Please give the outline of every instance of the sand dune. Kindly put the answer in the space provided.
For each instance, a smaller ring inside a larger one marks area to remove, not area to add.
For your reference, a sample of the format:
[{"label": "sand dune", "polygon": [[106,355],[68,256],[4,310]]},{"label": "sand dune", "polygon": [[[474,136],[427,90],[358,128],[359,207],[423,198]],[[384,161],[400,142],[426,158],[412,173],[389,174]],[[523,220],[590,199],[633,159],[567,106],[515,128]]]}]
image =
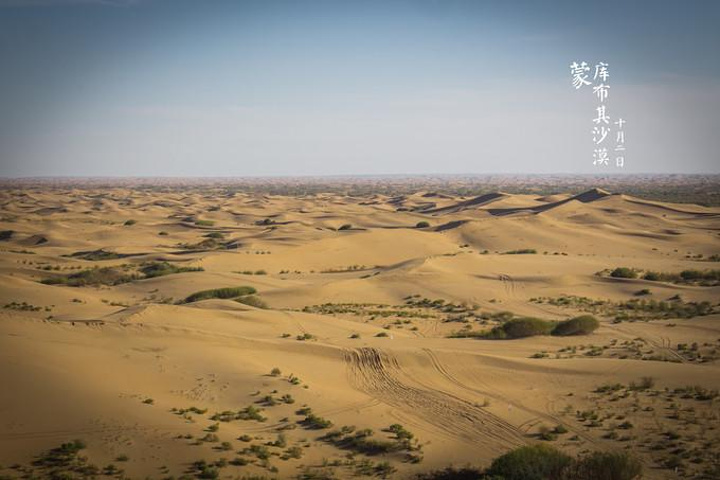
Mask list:
[{"label": "sand dune", "polygon": [[[525,195],[496,192],[467,198],[430,191],[399,195],[280,195],[237,193],[201,188],[168,191],[90,188],[70,190],[5,190],[1,192],[0,246],[0,351],[3,391],[0,402],[0,475],[20,476],[23,471],[47,472],[31,464],[42,452],[79,437],[86,443],[86,460],[102,469],[111,463],[131,478],[196,476],[194,461],[221,462],[221,477],[295,478],[306,470],[354,479],[362,465],[388,462],[390,478],[406,478],[451,464],[485,466],[498,455],[520,445],[549,441],[567,452],[630,450],[641,459],[648,479],[689,478],[711,478],[719,437],[720,286],[716,280],[679,277],[682,271],[712,272],[720,247],[720,210],[696,205],[667,204],[595,189],[579,194]],[[601,326],[588,336],[537,336],[513,340],[486,340],[478,336],[523,315],[556,322],[582,314],[595,315]],[[370,430],[387,451],[370,455],[324,435],[343,426]],[[386,429],[395,423],[412,432],[418,443],[402,444]],[[634,279],[609,275],[617,266],[634,269]],[[540,437],[559,424],[567,431],[551,441]],[[226,290],[194,299],[192,294],[216,289]],[[212,415],[227,411],[246,413],[232,418]],[[652,377],[652,386],[637,388],[642,377]],[[249,405],[262,410],[248,418]],[[656,280],[646,272],[666,274]]]}]

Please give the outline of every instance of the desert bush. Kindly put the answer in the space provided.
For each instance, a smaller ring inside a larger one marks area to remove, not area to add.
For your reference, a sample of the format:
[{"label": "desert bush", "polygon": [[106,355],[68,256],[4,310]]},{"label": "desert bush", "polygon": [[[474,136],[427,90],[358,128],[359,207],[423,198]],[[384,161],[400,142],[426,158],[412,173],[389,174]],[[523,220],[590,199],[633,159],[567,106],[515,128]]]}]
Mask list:
[{"label": "desert bush", "polygon": [[626,267],[616,267],[610,274],[611,277],[616,278],[627,278],[632,279],[637,278],[638,274],[636,270]]},{"label": "desert bush", "polygon": [[558,336],[585,335],[590,334],[599,327],[599,323],[596,318],[590,315],[584,315],[576,317],[558,323],[552,331],[552,334]]},{"label": "desert bush", "polygon": [[338,228],[339,231],[348,230],[352,228],[352,225],[350,224],[344,224]]},{"label": "desert bush", "polygon": [[305,428],[312,429],[324,429],[328,428],[332,426],[332,422],[329,420],[322,417],[318,416],[311,412],[303,420],[298,423],[302,424]]},{"label": "desert bush", "polygon": [[206,220],[197,220],[193,223],[197,226],[212,226],[216,223],[214,221]]},{"label": "desert bush", "polygon": [[555,324],[551,322],[531,317],[524,317],[510,320],[499,326],[495,327],[484,335],[484,338],[493,339],[512,339],[521,338],[538,335],[547,335],[552,332]]},{"label": "desert bush", "polygon": [[559,480],[563,478],[563,473],[573,462],[573,458],[556,449],[542,444],[524,446],[511,451],[495,459],[487,471],[488,475],[493,475],[506,480]]},{"label": "desert bush", "polygon": [[256,294],[256,289],[249,286],[242,286],[240,287],[230,287],[206,290],[197,292],[192,294],[185,299],[182,303],[190,303],[203,300],[216,298],[221,299],[230,299],[246,295]]},{"label": "desert bush", "polygon": [[124,226],[131,226],[137,223],[137,221],[133,219],[130,219],[124,222]]},{"label": "desert bush", "polygon": [[243,296],[234,300],[239,303],[257,308],[263,309],[267,309],[270,307],[263,300],[256,296],[253,295]]},{"label": "desert bush", "polygon": [[626,452],[595,452],[587,456],[576,461],[574,465],[565,472],[565,478],[569,479],[598,480],[632,480],[638,478],[642,472],[642,467],[639,461]]},{"label": "desert bush", "polygon": [[504,252],[504,254],[537,254],[537,250],[535,249],[518,249],[516,250],[512,250]]},{"label": "desert bush", "polygon": [[418,480],[479,480],[483,479],[483,472],[478,469],[470,467],[460,468],[452,467],[448,467],[444,469],[420,474],[415,478]]},{"label": "desert bush", "polygon": [[420,228],[426,228],[430,227],[430,226],[429,222],[425,221],[421,221],[416,224],[416,228],[422,229]]},{"label": "desert bush", "polygon": [[137,275],[127,273],[114,267],[103,267],[101,268],[94,268],[80,271],[66,276],[52,277],[41,280],[41,283],[48,285],[61,285],[75,287],[105,285],[112,286],[130,282],[139,278]]},{"label": "desert bush", "polygon": [[644,376],[646,377],[642,377],[638,383],[634,382],[630,382],[629,387],[630,390],[647,390],[653,388],[655,384],[654,378],[649,376]]},{"label": "desert bush", "polygon": [[203,267],[180,267],[165,261],[163,262],[145,262],[139,269],[141,273],[145,275],[145,278],[153,278],[171,274],[187,272],[195,272],[204,271]]},{"label": "desert bush", "polygon": [[595,452],[580,458],[574,458],[548,445],[540,444],[520,447],[496,458],[488,469],[484,471],[472,468],[457,469],[452,467],[418,475],[416,480],[634,480],[640,478],[643,470],[639,461],[626,452]]},{"label": "desert bush", "polygon": [[275,377],[281,375],[282,372],[281,372],[280,368],[276,367],[274,367],[271,371],[270,375]]}]

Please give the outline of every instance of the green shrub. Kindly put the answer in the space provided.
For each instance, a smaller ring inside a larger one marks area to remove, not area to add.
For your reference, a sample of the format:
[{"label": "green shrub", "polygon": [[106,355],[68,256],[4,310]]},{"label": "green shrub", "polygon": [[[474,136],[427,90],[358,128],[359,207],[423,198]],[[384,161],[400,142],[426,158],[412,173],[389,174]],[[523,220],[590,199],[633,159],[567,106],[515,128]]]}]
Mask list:
[{"label": "green shrub", "polygon": [[610,274],[611,277],[616,278],[625,278],[632,279],[637,278],[638,274],[634,269],[626,267],[616,267]]},{"label": "green shrub", "polygon": [[100,268],[95,268],[84,270],[65,276],[53,277],[41,280],[41,283],[48,285],[62,285],[74,287],[105,285],[112,286],[130,282],[139,278],[137,275],[127,273],[121,270],[111,267],[104,267]]},{"label": "green shrub", "polygon": [[124,222],[124,226],[131,226],[137,223],[137,221],[133,219],[130,219]]},{"label": "green shrub", "polygon": [[484,335],[484,338],[493,339],[513,339],[539,335],[547,335],[551,333],[555,324],[552,322],[530,317],[511,319],[503,324],[494,328],[489,332]]},{"label": "green shrub", "polygon": [[332,422],[329,420],[318,416],[313,413],[309,413],[304,420],[300,422],[305,428],[312,429],[324,429],[328,428],[332,426]]},{"label": "green shrub", "polygon": [[140,268],[140,272],[144,274],[146,278],[153,278],[173,274],[187,272],[193,272],[204,271],[203,267],[180,267],[165,261],[163,262],[148,262],[143,264]]},{"label": "green shrub", "polygon": [[599,327],[599,323],[596,318],[590,315],[584,315],[576,317],[558,323],[553,330],[551,334],[558,336],[585,335],[590,334]]},{"label": "green shrub", "polygon": [[352,228],[352,225],[350,224],[344,224],[338,228],[339,231],[348,230]]},{"label": "green shrub", "polygon": [[595,452],[577,461],[569,470],[566,474],[566,478],[574,478],[586,480],[632,480],[638,478],[642,471],[642,467],[639,461],[626,452]]},{"label": "green shrub", "polygon": [[198,220],[193,223],[197,226],[212,226],[216,223],[214,221],[206,220]]},{"label": "green shrub", "polygon": [[190,303],[208,299],[218,298],[219,299],[230,299],[246,295],[256,294],[256,289],[249,286],[242,286],[240,287],[230,287],[206,290],[197,292],[192,294],[185,299],[182,303]]},{"label": "green shrub", "polygon": [[430,227],[430,226],[429,222],[425,221],[421,221],[416,224],[416,228],[422,229],[420,228],[426,228]]},{"label": "green shrub", "polygon": [[486,473],[502,478],[504,480],[561,480],[565,469],[571,466],[573,459],[569,456],[552,447],[540,444],[538,445],[524,446],[516,449],[495,459]]},{"label": "green shrub", "polygon": [[644,274],[642,278],[649,281],[660,281],[661,279],[661,275],[657,272],[649,271]]},{"label": "green shrub", "polygon": [[269,308],[266,302],[256,296],[252,295],[243,296],[234,300],[243,304],[257,308],[264,309]]},{"label": "green shrub", "polygon": [[504,252],[504,254],[537,254],[537,253],[536,249],[518,249],[516,250],[512,250]]}]

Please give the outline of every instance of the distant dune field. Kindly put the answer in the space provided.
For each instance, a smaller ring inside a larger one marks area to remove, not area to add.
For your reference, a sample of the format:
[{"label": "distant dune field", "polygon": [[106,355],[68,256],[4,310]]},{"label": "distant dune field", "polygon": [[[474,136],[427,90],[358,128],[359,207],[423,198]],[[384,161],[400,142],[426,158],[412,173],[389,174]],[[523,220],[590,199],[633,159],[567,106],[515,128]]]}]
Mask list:
[{"label": "distant dune field", "polygon": [[[720,208],[654,201],[595,188],[578,194],[531,195],[496,192],[464,197],[427,191],[394,195],[321,193],[291,196],[229,192],[221,188],[193,186],[167,191],[128,188],[4,189],[0,198],[0,477],[115,478],[408,478],[452,465],[484,469],[497,457],[522,445],[548,444],[577,457],[592,452],[630,451],[643,465],[645,479],[720,478],[720,463]],[[557,329],[557,323],[588,314],[600,324],[572,336]]]}]

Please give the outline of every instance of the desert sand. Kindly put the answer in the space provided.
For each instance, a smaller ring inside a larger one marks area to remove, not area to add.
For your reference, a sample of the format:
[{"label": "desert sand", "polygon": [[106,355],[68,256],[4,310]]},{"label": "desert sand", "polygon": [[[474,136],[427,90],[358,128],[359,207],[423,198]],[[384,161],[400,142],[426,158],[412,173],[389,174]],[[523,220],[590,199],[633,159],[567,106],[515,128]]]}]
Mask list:
[{"label": "desert sand", "polygon": [[[84,462],[115,478],[195,478],[214,468],[221,478],[406,478],[451,465],[485,467],[496,457],[521,444],[547,443],[573,454],[611,450],[631,451],[644,464],[644,479],[714,478],[720,454],[720,288],[717,281],[644,277],[649,272],[711,271],[720,252],[720,208],[660,202],[593,189],[583,193],[542,196],[496,192],[470,198],[424,191],[406,195],[347,196],[336,193],[287,196],[194,187],[181,190],[115,188],[59,189],[7,189],[0,192],[0,386],[0,476],[18,478],[30,471],[40,478],[53,468],[38,462],[48,450],[76,439],[82,439]],[[589,335],[490,340],[479,336],[512,317],[530,316],[557,322],[582,314],[594,314],[601,326]],[[248,286],[257,293],[187,301],[195,291]],[[371,429],[379,451],[347,440],[362,429]],[[610,275],[616,267],[629,267],[635,279]]]}]

